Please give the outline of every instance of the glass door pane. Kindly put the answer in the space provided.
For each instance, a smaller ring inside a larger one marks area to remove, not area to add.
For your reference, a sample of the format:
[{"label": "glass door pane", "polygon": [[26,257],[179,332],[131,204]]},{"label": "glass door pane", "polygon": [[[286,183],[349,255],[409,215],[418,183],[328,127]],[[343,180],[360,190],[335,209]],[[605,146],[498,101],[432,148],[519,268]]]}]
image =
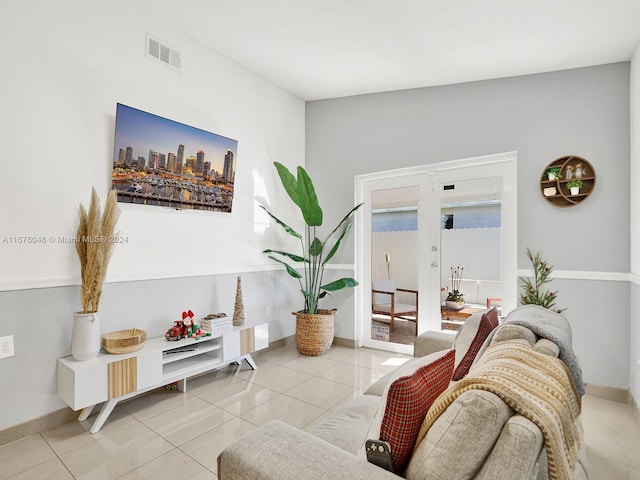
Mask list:
[{"label": "glass door pane", "polygon": [[487,308],[488,303],[499,305],[502,297],[501,265],[502,249],[501,241],[502,235],[502,186],[500,177],[478,178],[440,181],[440,211],[441,215],[440,282],[442,286],[441,304],[442,330],[459,330],[466,318],[476,311]]},{"label": "glass door pane", "polygon": [[418,186],[405,187],[371,191],[371,263],[372,299],[371,339],[379,341],[412,346],[416,336],[418,317],[419,272],[416,266],[419,240],[418,233]]}]

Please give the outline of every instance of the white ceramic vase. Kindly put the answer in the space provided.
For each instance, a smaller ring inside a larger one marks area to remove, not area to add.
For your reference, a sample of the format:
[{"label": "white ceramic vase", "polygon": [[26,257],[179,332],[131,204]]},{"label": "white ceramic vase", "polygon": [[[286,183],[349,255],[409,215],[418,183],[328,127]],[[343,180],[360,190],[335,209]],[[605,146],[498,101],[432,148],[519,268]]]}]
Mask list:
[{"label": "white ceramic vase", "polygon": [[446,300],[446,305],[448,309],[453,310],[459,310],[463,308],[464,304],[463,302],[459,302],[448,300]]},{"label": "white ceramic vase", "polygon": [[580,187],[570,187],[571,195],[578,195],[580,191]]},{"label": "white ceramic vase", "polygon": [[100,351],[101,345],[99,313],[90,313],[86,314],[79,312],[75,312],[74,316],[72,338],[71,353],[76,361],[86,361],[96,357]]}]

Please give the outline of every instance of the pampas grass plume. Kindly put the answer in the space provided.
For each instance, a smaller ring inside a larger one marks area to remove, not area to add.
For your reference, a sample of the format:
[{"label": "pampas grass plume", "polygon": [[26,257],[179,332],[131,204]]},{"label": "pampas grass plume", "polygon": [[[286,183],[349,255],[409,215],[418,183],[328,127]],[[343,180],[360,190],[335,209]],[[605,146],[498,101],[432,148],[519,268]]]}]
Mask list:
[{"label": "pampas grass plume", "polygon": [[80,293],[83,313],[93,313],[97,312],[108,265],[115,245],[114,238],[116,224],[120,214],[117,204],[117,198],[115,190],[110,190],[105,206],[104,213],[101,214],[100,202],[96,191],[93,187],[88,211],[81,203],[79,210],[79,223],[76,235],[75,247],[79,258],[81,270],[81,289]]}]

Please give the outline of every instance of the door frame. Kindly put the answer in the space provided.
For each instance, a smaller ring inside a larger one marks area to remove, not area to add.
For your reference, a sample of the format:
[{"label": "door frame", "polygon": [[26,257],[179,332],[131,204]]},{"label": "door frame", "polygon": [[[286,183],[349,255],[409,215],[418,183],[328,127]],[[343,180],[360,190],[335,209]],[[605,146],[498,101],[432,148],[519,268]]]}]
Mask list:
[{"label": "door frame", "polygon": [[[507,313],[516,307],[517,301],[517,151],[495,154],[440,162],[411,167],[359,175],[354,178],[355,204],[370,201],[366,196],[373,182],[401,177],[419,176],[452,173],[461,169],[478,169],[488,176],[500,176],[502,181],[501,234],[502,266],[501,272],[502,286],[502,311]],[[390,343],[371,341],[366,319],[371,317],[371,217],[364,214],[371,209],[363,209],[354,219],[354,252],[356,277],[361,283],[355,290],[354,301],[356,346],[361,347],[365,345],[401,353],[413,353],[413,347]],[[429,191],[426,205],[421,206],[420,202],[425,200],[423,191],[419,195],[419,210],[432,215],[440,209],[438,192]],[[430,248],[424,248],[418,255],[418,265],[424,265],[425,270],[420,272],[419,278],[432,277],[431,270],[427,264],[432,262],[432,253]],[[439,309],[439,292],[433,291],[420,293],[421,310],[426,311],[425,307],[437,302]],[[437,326],[424,321],[419,321],[418,335],[427,330],[440,330]],[[430,231],[429,245],[438,245],[438,263],[439,259],[440,231],[436,236]],[[438,206],[433,201],[431,197],[437,197]],[[429,189],[433,189],[433,182],[429,182]],[[432,282],[426,279],[427,284]]]}]

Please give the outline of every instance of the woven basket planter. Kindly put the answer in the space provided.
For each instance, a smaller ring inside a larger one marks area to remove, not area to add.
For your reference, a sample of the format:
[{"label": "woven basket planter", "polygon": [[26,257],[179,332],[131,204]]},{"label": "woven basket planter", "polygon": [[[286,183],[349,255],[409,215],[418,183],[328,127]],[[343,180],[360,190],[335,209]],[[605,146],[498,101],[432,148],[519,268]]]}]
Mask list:
[{"label": "woven basket planter", "polygon": [[319,309],[317,314],[310,314],[302,312],[292,312],[296,317],[296,344],[299,352],[304,355],[313,356],[318,356],[327,352],[330,348],[334,338],[334,320],[336,310],[325,310]]}]

